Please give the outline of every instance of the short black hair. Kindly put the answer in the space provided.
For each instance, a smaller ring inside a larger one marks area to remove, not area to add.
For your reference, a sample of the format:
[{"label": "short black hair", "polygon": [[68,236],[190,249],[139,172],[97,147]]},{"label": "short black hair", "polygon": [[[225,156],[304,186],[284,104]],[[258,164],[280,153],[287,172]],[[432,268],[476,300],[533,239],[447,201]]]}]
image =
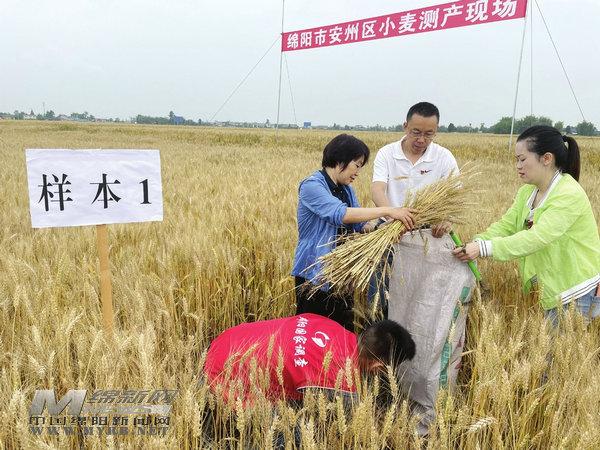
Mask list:
[{"label": "short black hair", "polygon": [[416,352],[416,345],[409,332],[402,326],[396,322],[391,320],[383,320],[374,323],[364,330],[359,339],[359,351],[362,356],[380,361],[387,365],[395,366],[406,360],[412,360]]},{"label": "short black hair", "polygon": [[340,134],[332,139],[325,147],[323,152],[322,165],[323,168],[329,167],[334,168],[339,164],[341,164],[344,170],[350,162],[364,157],[364,161],[363,165],[368,162],[370,152],[368,146],[361,140],[351,135],[345,134]]},{"label": "short black hair", "polygon": [[428,102],[419,102],[411,107],[408,112],[406,118],[407,123],[411,119],[414,114],[417,114],[423,117],[430,117],[435,116],[439,123],[440,117],[439,109],[433,104]]}]

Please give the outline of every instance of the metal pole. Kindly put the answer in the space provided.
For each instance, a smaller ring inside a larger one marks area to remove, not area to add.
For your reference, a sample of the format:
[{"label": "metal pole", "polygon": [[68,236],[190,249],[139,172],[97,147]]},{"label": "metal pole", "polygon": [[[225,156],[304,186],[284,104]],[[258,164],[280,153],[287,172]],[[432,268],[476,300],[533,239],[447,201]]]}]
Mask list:
[{"label": "metal pole", "polygon": [[533,2],[529,2],[530,26],[530,55],[531,69],[530,73],[531,97],[531,116],[533,116],[534,106],[533,108],[534,84],[533,79],[534,79],[533,46],[533,41],[534,37],[533,30],[534,23],[533,22]]},{"label": "metal pole", "polygon": [[566,79],[568,83],[572,94],[584,121],[586,120],[584,113],[577,97],[575,93],[574,89],[563,62],[548,26],[543,13],[537,0],[530,0],[534,1],[547,32],[556,54],[564,74]]},{"label": "metal pole", "polygon": [[523,55],[524,45],[526,33],[527,23],[527,17],[525,17],[524,20],[521,48],[520,53],[518,69],[515,94],[513,112],[512,116],[511,129],[508,148],[510,152],[512,145],[512,141],[514,130],[515,119],[517,104],[519,88],[521,71]]},{"label": "metal pole", "polygon": [[[280,110],[281,90],[282,74],[283,52],[281,48],[280,49],[279,75],[278,92],[277,109],[276,132],[276,138],[278,134],[279,123],[280,117]],[[281,32],[281,39],[283,39],[284,27],[285,0],[282,0],[282,9]]]}]

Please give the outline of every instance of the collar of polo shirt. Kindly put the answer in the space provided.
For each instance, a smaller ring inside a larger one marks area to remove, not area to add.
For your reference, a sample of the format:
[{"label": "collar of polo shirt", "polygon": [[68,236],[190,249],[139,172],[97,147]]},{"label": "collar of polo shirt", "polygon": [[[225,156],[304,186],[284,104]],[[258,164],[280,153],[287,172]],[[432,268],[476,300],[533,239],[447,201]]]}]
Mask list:
[{"label": "collar of polo shirt", "polygon": [[[402,143],[406,136],[403,136],[399,142],[398,140],[398,145],[393,154],[394,159],[400,159],[409,160],[404,153],[402,147]],[[426,151],[423,154],[419,159],[422,162],[432,162],[434,161],[431,149],[433,144],[435,145],[433,141],[428,144]]]}]

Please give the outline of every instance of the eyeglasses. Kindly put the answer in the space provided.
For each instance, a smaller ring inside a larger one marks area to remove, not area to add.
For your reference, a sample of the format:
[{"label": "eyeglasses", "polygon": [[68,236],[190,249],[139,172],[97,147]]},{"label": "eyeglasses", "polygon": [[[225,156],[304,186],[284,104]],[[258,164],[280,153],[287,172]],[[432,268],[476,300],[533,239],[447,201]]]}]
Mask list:
[{"label": "eyeglasses", "polygon": [[412,129],[407,133],[409,133],[411,137],[418,138],[424,137],[425,140],[431,140],[436,136],[436,132],[423,132],[419,130],[413,129]]}]

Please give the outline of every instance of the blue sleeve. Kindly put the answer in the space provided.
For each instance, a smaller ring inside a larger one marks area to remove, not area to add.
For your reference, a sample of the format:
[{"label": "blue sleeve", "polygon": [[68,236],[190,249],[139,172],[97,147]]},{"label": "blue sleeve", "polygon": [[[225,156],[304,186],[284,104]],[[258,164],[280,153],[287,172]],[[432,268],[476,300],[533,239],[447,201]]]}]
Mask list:
[{"label": "blue sleeve", "polygon": [[310,178],[301,183],[299,190],[299,202],[312,212],[323,220],[337,226],[341,226],[343,217],[346,213],[347,208],[346,204],[332,195],[328,188],[316,179]]}]

